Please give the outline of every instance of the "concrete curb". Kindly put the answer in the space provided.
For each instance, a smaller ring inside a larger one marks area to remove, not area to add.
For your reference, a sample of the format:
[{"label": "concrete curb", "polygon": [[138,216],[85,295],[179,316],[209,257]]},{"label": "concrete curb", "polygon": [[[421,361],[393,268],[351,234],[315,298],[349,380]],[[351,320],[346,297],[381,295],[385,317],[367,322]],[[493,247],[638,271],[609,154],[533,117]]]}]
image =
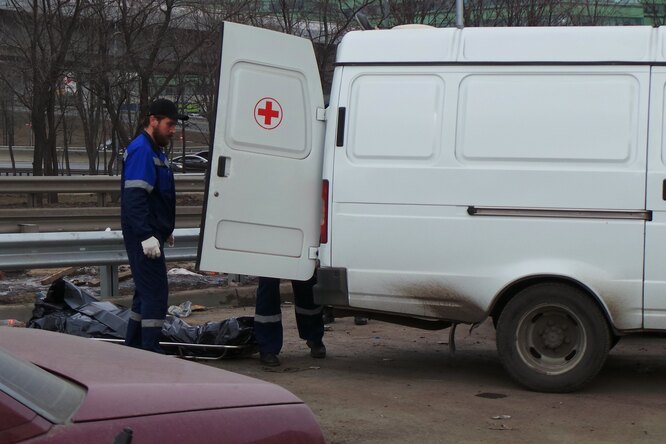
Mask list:
[{"label": "concrete curb", "polygon": [[[169,297],[169,305],[178,305],[188,300],[195,304],[213,308],[222,306],[233,307],[255,306],[256,285],[249,286],[227,287],[220,287],[201,289],[183,291],[171,293]],[[0,305],[0,320],[5,319],[15,319],[26,322],[31,318],[34,304],[11,304],[7,305]],[[280,284],[280,292],[283,303],[285,301],[293,302],[293,293],[291,284],[288,281]],[[132,296],[122,296],[120,297],[104,298],[103,300],[128,307],[131,305]]]}]

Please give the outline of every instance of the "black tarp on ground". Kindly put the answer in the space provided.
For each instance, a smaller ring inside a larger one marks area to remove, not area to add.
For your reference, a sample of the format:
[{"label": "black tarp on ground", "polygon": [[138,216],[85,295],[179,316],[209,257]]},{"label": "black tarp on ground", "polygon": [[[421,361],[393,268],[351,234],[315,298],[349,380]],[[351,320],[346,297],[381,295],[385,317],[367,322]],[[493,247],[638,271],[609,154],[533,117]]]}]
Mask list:
[{"label": "black tarp on ground", "polygon": [[[90,294],[64,279],[59,279],[51,285],[45,296],[42,292],[37,295],[32,317],[28,323],[27,328],[36,328],[92,338],[124,339],[130,312],[128,308],[106,301],[100,301]],[[183,343],[184,347],[170,346],[162,346],[168,353],[187,354],[198,356],[210,356],[227,357],[252,354],[257,348],[253,332],[253,317],[241,317],[211,322],[198,326],[191,326],[178,317],[167,316],[162,331],[162,342]],[[197,347],[186,347],[187,344],[241,346],[241,349],[228,349],[221,353],[213,348]]]}]

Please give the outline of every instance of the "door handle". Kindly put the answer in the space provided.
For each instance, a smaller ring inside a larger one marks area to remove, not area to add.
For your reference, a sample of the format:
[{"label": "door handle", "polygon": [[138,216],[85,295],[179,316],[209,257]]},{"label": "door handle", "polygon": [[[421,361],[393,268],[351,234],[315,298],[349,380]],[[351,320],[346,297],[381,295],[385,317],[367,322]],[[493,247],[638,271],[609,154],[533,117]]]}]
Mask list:
[{"label": "door handle", "polygon": [[[217,176],[220,177],[227,177],[228,175],[228,167],[231,159],[224,156],[219,156],[218,159],[217,172]],[[226,162],[228,158],[229,162]]]},{"label": "door handle", "polygon": [[666,178],[662,183],[662,200],[665,200],[666,202]]},{"label": "door handle", "polygon": [[344,146],[344,135],[346,115],[346,107],[340,107],[338,110],[338,119],[337,123],[336,142],[336,147],[340,147]]}]

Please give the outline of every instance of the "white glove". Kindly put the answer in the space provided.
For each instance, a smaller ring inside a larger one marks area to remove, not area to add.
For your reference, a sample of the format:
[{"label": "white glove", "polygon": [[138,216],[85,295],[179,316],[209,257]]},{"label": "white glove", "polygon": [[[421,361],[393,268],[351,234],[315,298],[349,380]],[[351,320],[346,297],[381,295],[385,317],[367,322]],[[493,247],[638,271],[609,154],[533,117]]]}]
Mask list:
[{"label": "white glove", "polygon": [[167,239],[167,243],[169,247],[174,247],[175,243],[175,238],[172,233]]},{"label": "white glove", "polygon": [[159,241],[152,235],[150,238],[141,242],[142,247],[144,255],[151,259],[159,258],[161,256],[160,247]]}]

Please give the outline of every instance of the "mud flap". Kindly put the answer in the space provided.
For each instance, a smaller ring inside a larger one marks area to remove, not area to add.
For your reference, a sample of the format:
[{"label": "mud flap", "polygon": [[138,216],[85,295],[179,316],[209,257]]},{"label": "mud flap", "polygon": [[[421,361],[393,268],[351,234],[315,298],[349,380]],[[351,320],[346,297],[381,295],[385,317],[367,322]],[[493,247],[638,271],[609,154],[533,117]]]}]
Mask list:
[{"label": "mud flap", "polygon": [[349,298],[347,282],[347,272],[345,268],[319,268],[317,271],[317,283],[313,289],[315,304],[322,305],[333,305],[339,307],[349,307]]}]

